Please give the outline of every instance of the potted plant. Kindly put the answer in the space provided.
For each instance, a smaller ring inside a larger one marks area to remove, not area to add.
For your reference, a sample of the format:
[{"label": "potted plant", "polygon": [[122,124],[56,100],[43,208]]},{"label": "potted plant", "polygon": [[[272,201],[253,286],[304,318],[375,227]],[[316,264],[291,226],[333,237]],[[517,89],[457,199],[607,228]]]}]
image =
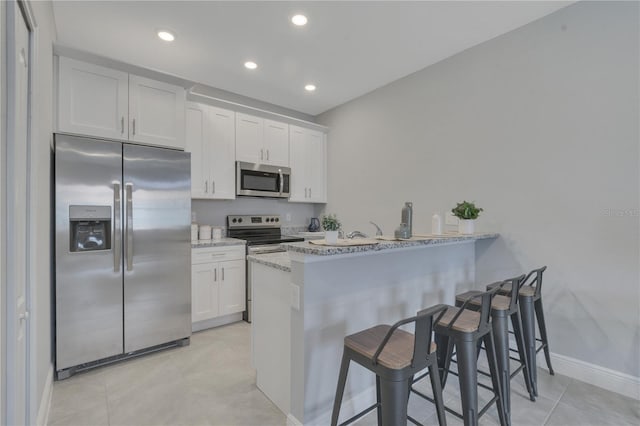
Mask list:
[{"label": "potted plant", "polygon": [[325,239],[328,244],[336,244],[338,237],[338,232],[341,226],[341,224],[337,218],[335,214],[331,214],[322,216],[322,226],[325,232]]},{"label": "potted plant", "polygon": [[461,234],[473,234],[475,226],[475,219],[477,219],[480,213],[484,209],[476,207],[474,203],[472,202],[463,201],[462,203],[457,203],[456,207],[451,210],[452,214],[459,219],[458,228],[458,232]]}]

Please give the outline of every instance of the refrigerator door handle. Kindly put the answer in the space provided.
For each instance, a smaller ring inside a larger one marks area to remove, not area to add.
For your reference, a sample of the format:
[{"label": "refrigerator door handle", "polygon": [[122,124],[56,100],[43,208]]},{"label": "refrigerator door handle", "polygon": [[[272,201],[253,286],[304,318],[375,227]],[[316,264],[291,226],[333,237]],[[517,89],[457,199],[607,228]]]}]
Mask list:
[{"label": "refrigerator door handle", "polygon": [[133,183],[125,183],[125,195],[126,199],[125,210],[126,219],[125,228],[126,252],[127,271],[133,270],[133,210],[132,201]]},{"label": "refrigerator door handle", "polygon": [[113,242],[114,272],[120,272],[122,242],[121,241],[121,189],[119,181],[114,181],[113,184],[114,199],[113,214],[114,221],[113,234],[112,238]]}]

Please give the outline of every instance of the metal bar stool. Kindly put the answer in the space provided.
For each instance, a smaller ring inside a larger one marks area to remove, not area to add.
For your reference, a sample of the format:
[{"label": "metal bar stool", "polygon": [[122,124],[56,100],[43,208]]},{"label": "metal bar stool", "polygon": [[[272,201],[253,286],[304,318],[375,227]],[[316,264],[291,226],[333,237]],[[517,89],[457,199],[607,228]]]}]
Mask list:
[{"label": "metal bar stool", "polygon": [[[456,351],[462,408],[462,415],[445,405],[445,409],[463,420],[465,426],[478,426],[478,420],[495,401],[497,405],[501,426],[506,426],[510,424],[510,420],[506,415],[503,403],[503,398],[495,352],[493,332],[489,320],[492,299],[498,288],[474,295],[464,302],[461,307],[455,307],[449,306],[442,318],[436,324],[434,329],[437,346],[438,364],[441,374],[442,388],[446,385],[454,347]],[[484,342],[489,365],[492,388],[478,383],[477,371],[478,346],[480,342]],[[477,389],[479,385],[493,391],[494,397],[479,411]],[[480,300],[480,311],[465,309],[473,300]],[[431,399],[413,389],[411,390],[423,397]]]},{"label": "metal bar stool", "polygon": [[[493,333],[495,340],[495,350],[503,395],[503,402],[505,409],[506,417],[510,418],[511,409],[510,386],[510,379],[522,370],[531,401],[535,401],[533,390],[528,369],[529,364],[526,355],[522,324],[518,304],[518,297],[520,284],[526,275],[524,275],[489,285],[487,288],[503,288],[507,285],[515,290],[508,296],[498,294],[493,297],[491,304],[491,321]],[[480,301],[471,297],[482,292],[478,291],[469,291],[456,296],[456,306],[460,306],[466,301],[472,299],[467,308],[477,310],[480,306]],[[509,335],[508,324],[511,318],[518,350],[519,358],[511,358],[509,352]],[[510,358],[517,361],[521,364],[512,374],[510,370]],[[479,373],[487,375],[484,371]]]},{"label": "metal bar stool", "polygon": [[[442,393],[434,344],[431,340],[433,325],[446,311],[447,305],[438,305],[421,311],[416,316],[399,321],[392,326],[386,325],[379,325],[345,337],[343,355],[332,415],[331,426],[337,425],[350,362],[354,361],[376,374],[376,385],[377,403],[342,423],[341,426],[351,423],[374,409],[377,409],[378,425],[393,426],[406,425],[407,420],[419,425],[416,420],[407,415],[409,392],[414,375],[427,367],[431,374],[431,381],[440,426],[446,426]],[[415,333],[412,334],[398,328],[409,323],[415,323]]]},{"label": "metal bar stool", "polygon": [[[535,396],[538,396],[537,383],[537,368],[536,355],[540,350],[544,350],[545,357],[547,366],[550,374],[554,376],[554,371],[551,364],[548,340],[541,296],[543,274],[548,266],[543,266],[528,273],[524,280],[520,283],[519,300],[519,304],[522,320],[524,339],[526,354],[529,365],[530,382]],[[512,286],[507,284],[498,291],[501,293],[509,295],[512,291]],[[536,319],[540,335],[540,339],[536,338],[535,333],[535,325]],[[540,346],[536,348],[537,342],[541,342]]]}]

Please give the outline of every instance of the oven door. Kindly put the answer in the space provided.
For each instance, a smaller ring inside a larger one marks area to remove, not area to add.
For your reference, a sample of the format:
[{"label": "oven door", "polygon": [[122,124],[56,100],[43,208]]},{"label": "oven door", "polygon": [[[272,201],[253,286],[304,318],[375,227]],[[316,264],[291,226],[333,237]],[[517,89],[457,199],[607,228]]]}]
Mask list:
[{"label": "oven door", "polygon": [[269,197],[276,198],[288,198],[290,194],[290,168],[242,162],[237,162],[236,191],[236,195],[241,196]]}]

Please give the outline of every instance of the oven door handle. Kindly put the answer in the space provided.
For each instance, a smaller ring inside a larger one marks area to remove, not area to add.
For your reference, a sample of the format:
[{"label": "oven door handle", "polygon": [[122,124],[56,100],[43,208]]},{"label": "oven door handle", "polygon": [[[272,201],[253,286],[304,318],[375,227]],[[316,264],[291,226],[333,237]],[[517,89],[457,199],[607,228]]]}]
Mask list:
[{"label": "oven door handle", "polygon": [[281,248],[279,244],[278,245],[274,244],[274,245],[267,247],[251,247],[247,250],[249,255],[253,255],[271,253],[286,252],[286,250],[282,248]]},{"label": "oven door handle", "polygon": [[279,192],[281,196],[283,191],[284,189],[284,178],[283,174],[282,169],[278,169],[279,177]]}]

